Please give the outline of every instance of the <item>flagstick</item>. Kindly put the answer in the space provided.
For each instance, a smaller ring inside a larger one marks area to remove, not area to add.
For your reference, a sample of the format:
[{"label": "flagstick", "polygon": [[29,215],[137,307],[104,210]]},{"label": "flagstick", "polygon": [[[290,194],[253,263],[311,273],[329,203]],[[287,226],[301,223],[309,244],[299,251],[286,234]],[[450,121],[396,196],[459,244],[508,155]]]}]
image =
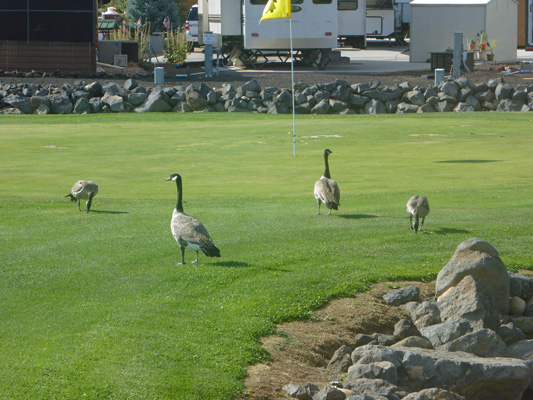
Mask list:
[{"label": "flagstick", "polygon": [[293,155],[295,158],[296,154],[296,145],[295,122],[295,98],[294,75],[294,67],[293,50],[292,27],[292,18],[289,18],[290,28],[290,34],[291,66],[291,70],[292,92],[292,103],[293,125]]}]

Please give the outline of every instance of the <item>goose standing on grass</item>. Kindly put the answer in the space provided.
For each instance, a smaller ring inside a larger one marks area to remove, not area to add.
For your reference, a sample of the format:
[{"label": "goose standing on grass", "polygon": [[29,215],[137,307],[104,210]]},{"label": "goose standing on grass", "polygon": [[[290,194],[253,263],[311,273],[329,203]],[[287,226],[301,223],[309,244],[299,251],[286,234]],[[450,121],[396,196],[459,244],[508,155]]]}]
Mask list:
[{"label": "goose standing on grass", "polygon": [[329,210],[328,216],[330,215],[332,209],[337,210],[340,203],[340,190],[336,182],[332,180],[330,175],[328,158],[332,151],[328,149],[324,149],[324,154],[325,170],[323,175],[315,184],[314,191],[314,195],[317,201],[318,207],[317,215],[320,215],[320,210],[321,202],[325,204]]},{"label": "goose standing on grass", "polygon": [[[423,196],[413,195],[407,203],[407,210],[409,214],[410,218],[410,230],[414,229],[415,233],[422,230],[425,218],[429,213],[430,209],[427,197]],[[420,224],[419,226],[419,218],[423,218]],[[413,216],[414,218],[414,227],[413,224]]]},{"label": "goose standing on grass", "polygon": [[191,263],[197,263],[199,249],[208,257],[221,257],[220,251],[215,245],[209,234],[203,224],[195,218],[184,213],[182,201],[182,179],[179,174],[175,173],[165,180],[176,182],[177,188],[177,203],[171,221],[171,231],[181,250],[182,260],[178,265],[185,264],[184,255],[186,246],[196,250],[196,260]]},{"label": "goose standing on grass", "polygon": [[91,181],[79,180],[73,186],[70,193],[64,197],[69,197],[72,202],[77,202],[79,210],[81,213],[80,203],[80,199],[87,199],[86,206],[86,212],[89,213],[92,202],[93,197],[98,193],[98,185]]}]

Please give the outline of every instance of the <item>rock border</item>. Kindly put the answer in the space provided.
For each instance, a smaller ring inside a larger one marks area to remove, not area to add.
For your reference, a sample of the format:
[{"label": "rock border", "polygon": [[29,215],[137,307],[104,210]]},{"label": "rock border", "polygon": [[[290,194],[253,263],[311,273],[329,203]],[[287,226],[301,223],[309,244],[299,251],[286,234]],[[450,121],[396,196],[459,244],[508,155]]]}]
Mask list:
[{"label": "rock border", "polygon": [[[144,88],[134,79],[129,78],[122,87],[115,83],[102,84],[96,81],[91,83],[80,81],[73,84],[67,83],[61,86],[23,83],[17,84],[3,83],[0,79],[0,114],[81,114],[115,112],[234,112],[284,114],[292,113],[293,95],[290,89],[279,89],[274,87],[262,88],[256,80],[251,80],[239,87],[224,83],[221,88],[212,88],[206,84],[182,86]],[[504,82],[504,78],[500,77],[485,83],[473,84],[466,78],[442,81],[439,85],[425,88],[412,85],[406,82],[392,86],[382,86],[379,80],[366,83],[349,84],[346,80],[338,79],[331,83],[321,84],[295,83],[294,108],[296,114],[395,114],[436,112],[511,111],[533,111],[533,85],[511,85]]]}]

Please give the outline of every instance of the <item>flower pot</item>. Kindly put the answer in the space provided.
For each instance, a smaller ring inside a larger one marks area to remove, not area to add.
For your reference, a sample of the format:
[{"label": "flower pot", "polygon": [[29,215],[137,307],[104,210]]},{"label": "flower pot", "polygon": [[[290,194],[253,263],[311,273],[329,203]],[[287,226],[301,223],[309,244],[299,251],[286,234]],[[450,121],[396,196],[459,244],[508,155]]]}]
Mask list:
[{"label": "flower pot", "polygon": [[471,50],[475,50],[476,46],[476,44],[474,43],[470,43],[469,45],[469,49]]},{"label": "flower pot", "polygon": [[489,61],[493,61],[494,59],[494,55],[493,53],[489,53],[488,55],[487,53],[487,60]]},{"label": "flower pot", "polygon": [[481,43],[481,50],[484,51],[486,50],[486,43]]}]

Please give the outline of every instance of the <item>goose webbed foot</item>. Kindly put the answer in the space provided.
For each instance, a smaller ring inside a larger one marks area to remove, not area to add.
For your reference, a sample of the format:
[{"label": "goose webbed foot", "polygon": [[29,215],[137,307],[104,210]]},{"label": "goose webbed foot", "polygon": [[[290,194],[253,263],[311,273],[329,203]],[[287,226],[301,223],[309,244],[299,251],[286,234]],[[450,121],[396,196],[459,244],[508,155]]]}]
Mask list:
[{"label": "goose webbed foot", "polygon": [[196,251],[196,259],[190,263],[194,264],[197,264],[198,262],[198,251]]}]

